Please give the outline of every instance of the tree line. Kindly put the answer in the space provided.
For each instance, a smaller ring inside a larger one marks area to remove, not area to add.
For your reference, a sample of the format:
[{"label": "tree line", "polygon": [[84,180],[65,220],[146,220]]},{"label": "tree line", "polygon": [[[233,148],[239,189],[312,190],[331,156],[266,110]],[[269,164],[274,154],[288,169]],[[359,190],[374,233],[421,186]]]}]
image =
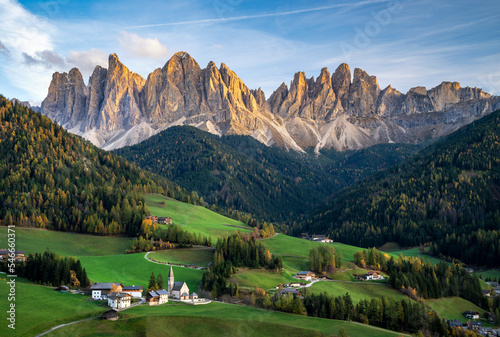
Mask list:
[{"label": "tree line", "polygon": [[330,246],[325,245],[321,245],[311,249],[309,253],[309,266],[310,270],[320,274],[326,273],[330,273],[334,272],[337,268],[341,268],[342,264],[341,255],[336,253],[334,248]]}]

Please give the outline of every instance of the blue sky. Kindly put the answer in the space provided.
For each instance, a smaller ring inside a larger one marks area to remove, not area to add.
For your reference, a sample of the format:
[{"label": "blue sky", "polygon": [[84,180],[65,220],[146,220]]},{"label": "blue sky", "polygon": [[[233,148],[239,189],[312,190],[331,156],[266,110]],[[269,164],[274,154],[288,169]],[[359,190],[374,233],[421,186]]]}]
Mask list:
[{"label": "blue sky", "polygon": [[106,1],[102,0],[72,1],[67,0],[37,1],[0,0],[0,94],[39,104],[46,95],[53,71],[67,71],[76,66],[82,71],[86,82],[96,64],[107,67],[107,55],[115,52],[127,67],[145,77],[156,68],[162,67],[175,52],[188,51],[203,68],[212,60],[218,64],[224,62],[243,79],[250,88],[262,87],[268,97],[282,82],[289,83],[296,71],[305,71],[307,76],[318,76],[321,68],[328,67],[332,73],[340,63],[347,62],[352,69],[361,68],[376,76],[382,88],[390,84],[402,92],[419,85],[430,88],[444,81],[458,81],[464,86],[480,87],[493,94],[500,94],[500,2],[496,0],[473,1],[467,0],[402,0],[258,1],[254,0],[172,1]]}]

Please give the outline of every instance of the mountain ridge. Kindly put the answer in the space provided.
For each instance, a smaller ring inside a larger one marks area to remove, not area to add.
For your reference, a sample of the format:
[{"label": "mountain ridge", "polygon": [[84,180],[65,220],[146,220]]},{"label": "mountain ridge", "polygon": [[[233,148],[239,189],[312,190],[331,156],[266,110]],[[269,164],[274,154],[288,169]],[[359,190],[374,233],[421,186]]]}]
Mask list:
[{"label": "mountain ridge", "polygon": [[500,97],[491,95],[478,88],[462,87],[456,82],[443,82],[435,88],[414,87],[404,94],[389,86],[381,90],[375,77],[356,67],[351,77],[350,67],[343,62],[331,75],[327,68],[323,68],[318,78],[307,78],[304,72],[297,72],[288,86],[283,82],[267,100],[262,89],[249,89],[233,70],[223,63],[218,68],[212,60],[204,70],[187,52],[178,52],[163,67],[155,70],[145,79],[129,70],[114,53],[110,55],[108,70],[97,65],[86,87],[78,69],[74,68],[67,73],[54,73],[47,97],[42,103],[42,113],[72,132],[81,135],[98,146],[108,150],[135,144],[169,127],[176,125],[190,125],[217,135],[249,135],[269,146],[273,145],[298,152],[311,148],[317,153],[323,148],[333,148],[337,150],[358,149],[381,143],[418,143],[445,135],[500,107]]}]

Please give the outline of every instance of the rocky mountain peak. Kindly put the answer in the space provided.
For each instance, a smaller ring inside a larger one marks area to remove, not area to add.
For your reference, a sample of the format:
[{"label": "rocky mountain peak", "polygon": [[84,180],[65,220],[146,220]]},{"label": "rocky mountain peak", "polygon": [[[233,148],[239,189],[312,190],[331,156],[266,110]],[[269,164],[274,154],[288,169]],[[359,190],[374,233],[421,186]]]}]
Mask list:
[{"label": "rocky mountain peak", "polygon": [[349,90],[351,83],[351,72],[349,67],[347,63],[342,63],[336,69],[332,76],[332,85],[335,95],[341,102],[342,107],[347,110],[347,98]]}]

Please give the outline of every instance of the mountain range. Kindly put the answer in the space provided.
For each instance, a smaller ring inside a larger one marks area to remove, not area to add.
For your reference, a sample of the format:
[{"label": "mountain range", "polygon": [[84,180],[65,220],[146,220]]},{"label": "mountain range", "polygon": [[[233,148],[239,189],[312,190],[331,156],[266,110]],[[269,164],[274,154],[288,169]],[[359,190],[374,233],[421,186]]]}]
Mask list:
[{"label": "mountain range", "polygon": [[178,52],[161,68],[154,70],[146,79],[131,71],[120,62],[116,54],[110,55],[107,69],[97,65],[86,86],[79,69],[73,68],[67,73],[54,73],[47,95],[41,106],[42,113],[73,133],[81,135],[99,147],[110,150],[138,143],[167,128],[178,125],[190,125],[217,135],[249,135],[263,143],[301,152],[313,148],[316,153],[325,148],[332,148],[336,150],[358,149],[381,143],[419,143],[446,135],[486,114],[500,108],[500,97],[491,95],[478,88],[462,87],[456,82],[444,82],[434,88],[414,87],[404,94],[391,87],[380,89],[376,78],[357,68],[352,72],[347,64],[340,64],[333,74],[323,67],[318,78],[307,78],[303,72],[297,72],[288,87],[284,82],[267,100],[262,89],[250,90],[239,77],[223,63],[219,68],[212,61],[203,70],[188,53]]}]

